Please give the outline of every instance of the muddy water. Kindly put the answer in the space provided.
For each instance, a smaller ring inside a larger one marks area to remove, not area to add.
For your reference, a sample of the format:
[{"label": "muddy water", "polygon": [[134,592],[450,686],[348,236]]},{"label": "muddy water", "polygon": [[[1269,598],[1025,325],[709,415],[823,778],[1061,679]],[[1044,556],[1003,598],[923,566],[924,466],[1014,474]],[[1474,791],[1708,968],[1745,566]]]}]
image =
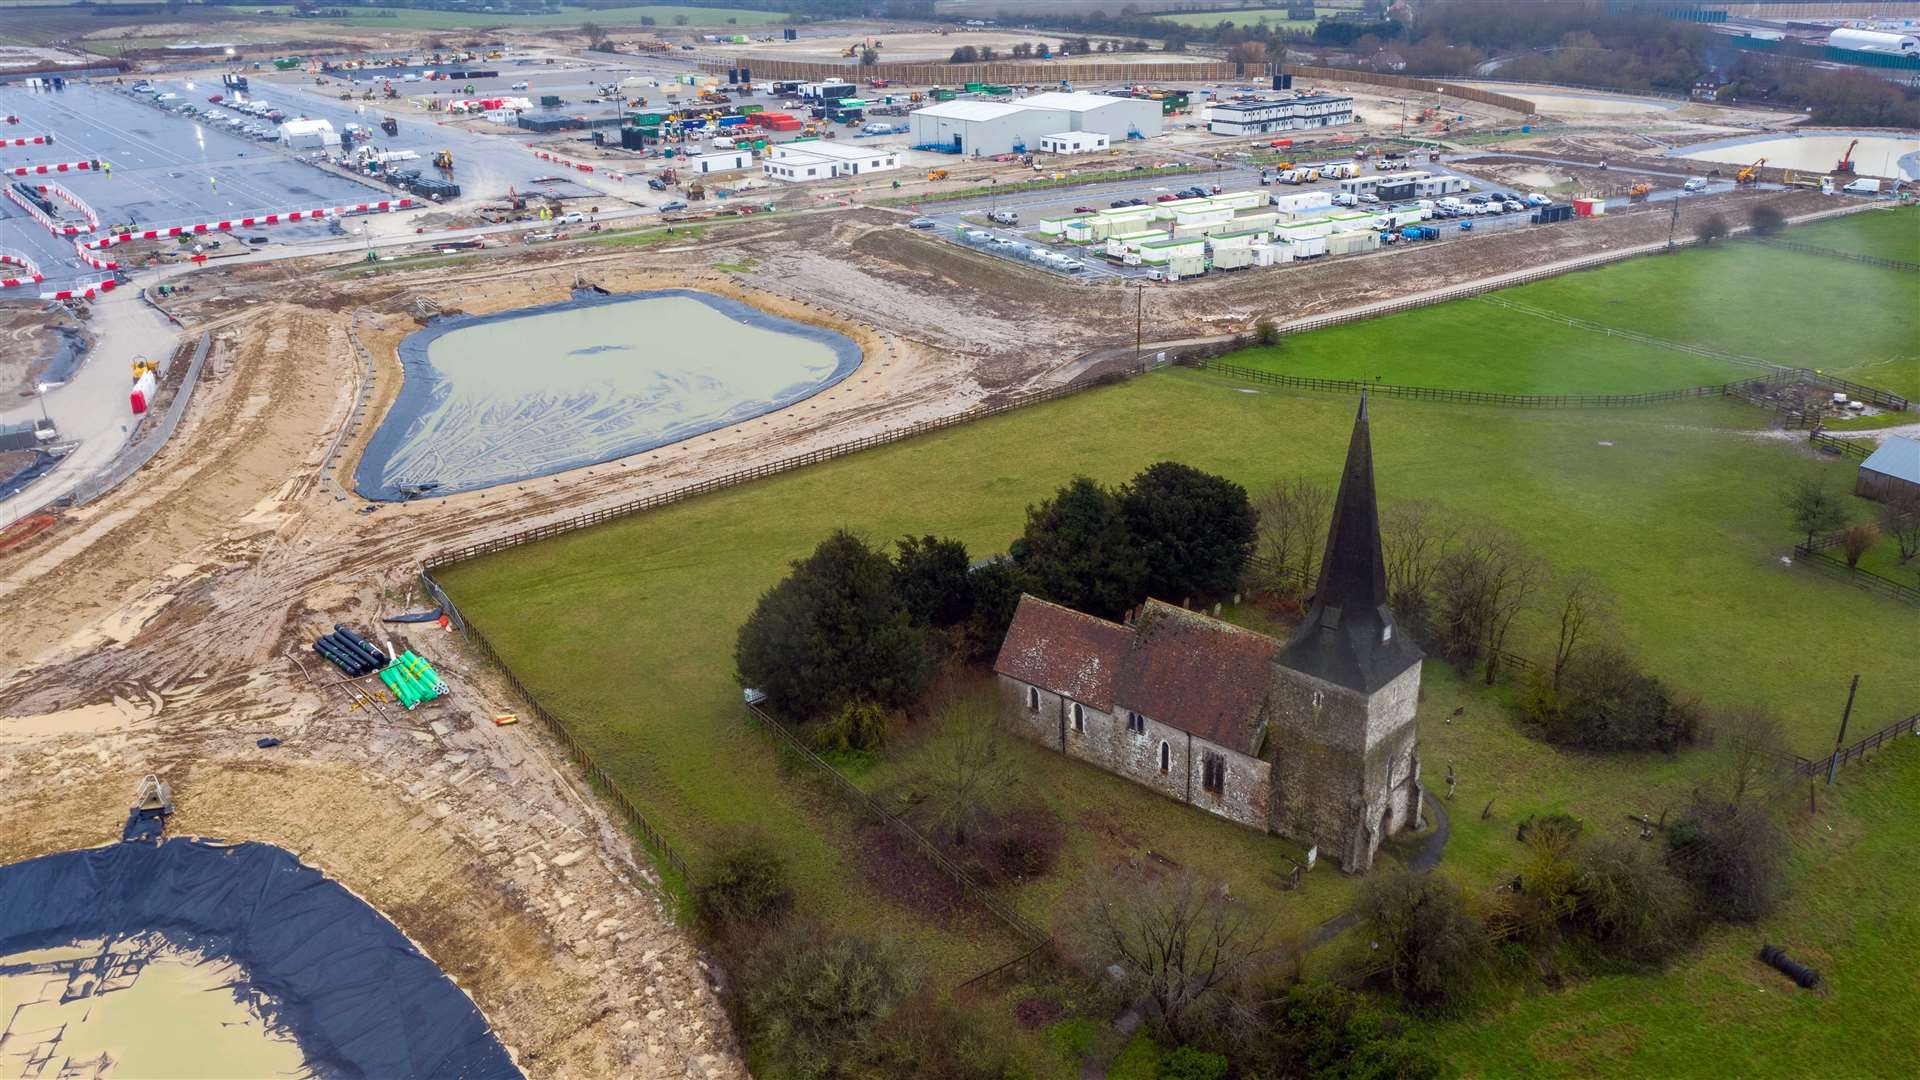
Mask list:
[{"label": "muddy water", "polygon": [[21,1076],[95,1076],[151,1078],[254,1078],[310,1076],[303,1053],[289,1034],[271,1029],[251,995],[244,972],[228,960],[177,947],[155,934],[111,942],[90,941],[0,957],[0,1067],[0,1079]]},{"label": "muddy water", "polygon": [[407,339],[400,347],[406,376],[399,398],[369,445],[354,481],[363,496],[388,499],[463,491],[549,474],[652,449],[783,407],[833,384],[859,366],[859,348],[843,335],[785,320],[729,299],[686,290],[665,290],[578,301],[438,324]]},{"label": "muddy water", "polygon": [[[1845,132],[1820,131],[1788,136],[1741,137],[1674,149],[1668,155],[1743,166],[1765,156],[1770,167],[1807,171],[1820,174],[1830,173],[1857,137]],[[1920,136],[1891,136],[1862,133],[1851,151],[1856,176],[1910,180],[1920,178]]]}]

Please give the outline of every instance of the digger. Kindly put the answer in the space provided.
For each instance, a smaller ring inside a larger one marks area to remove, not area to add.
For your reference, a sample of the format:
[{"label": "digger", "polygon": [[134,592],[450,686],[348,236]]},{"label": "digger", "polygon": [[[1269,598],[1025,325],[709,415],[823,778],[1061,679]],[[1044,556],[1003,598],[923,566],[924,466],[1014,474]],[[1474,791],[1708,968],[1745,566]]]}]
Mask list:
[{"label": "digger", "polygon": [[435,152],[432,162],[434,167],[448,173],[454,172],[454,159],[449,149],[442,149]]}]

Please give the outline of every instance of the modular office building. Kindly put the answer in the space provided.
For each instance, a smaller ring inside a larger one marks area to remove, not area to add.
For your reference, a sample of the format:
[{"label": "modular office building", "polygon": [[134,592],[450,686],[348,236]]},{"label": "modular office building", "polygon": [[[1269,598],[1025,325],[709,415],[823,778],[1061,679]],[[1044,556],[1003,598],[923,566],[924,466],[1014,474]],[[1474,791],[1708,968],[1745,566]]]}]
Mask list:
[{"label": "modular office building", "polygon": [[1321,95],[1241,102],[1216,103],[1210,107],[1209,129],[1212,133],[1235,136],[1285,132],[1348,124],[1353,121],[1352,97]]}]

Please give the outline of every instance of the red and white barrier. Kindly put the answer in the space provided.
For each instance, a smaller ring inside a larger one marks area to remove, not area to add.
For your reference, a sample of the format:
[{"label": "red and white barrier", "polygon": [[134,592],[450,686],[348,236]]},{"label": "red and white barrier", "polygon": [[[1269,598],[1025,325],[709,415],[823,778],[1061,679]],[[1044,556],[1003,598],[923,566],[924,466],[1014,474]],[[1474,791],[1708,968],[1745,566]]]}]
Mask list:
[{"label": "red and white barrier", "polygon": [[571,167],[578,171],[591,173],[596,171],[593,165],[573,161],[536,148],[529,147],[535,156],[540,159],[552,162],[563,167]]},{"label": "red and white barrier", "polygon": [[414,207],[415,199],[404,197],[351,205],[281,212],[186,225],[127,231],[104,236],[85,242],[84,247],[96,250],[136,240],[148,240],[231,231],[236,228],[254,228],[302,221],[317,220],[357,213],[390,212]]},{"label": "red and white barrier", "polygon": [[82,241],[74,240],[74,246],[77,257],[88,265],[96,269],[112,271],[119,269],[117,261],[99,258],[91,253]]},{"label": "red and white barrier", "polygon": [[19,268],[25,272],[23,276],[0,277],[0,289],[40,283],[44,280],[44,276],[38,266],[24,253],[8,249],[0,249],[0,266],[11,266]]},{"label": "red and white barrier", "polygon": [[99,217],[84,201],[59,184],[50,181],[37,186],[39,190],[70,204],[83,215],[86,224],[78,225],[68,222],[57,221],[17,191],[11,184],[5,188],[5,194],[52,234],[58,236],[69,237],[98,229]]},{"label": "red and white barrier", "polygon": [[54,173],[99,171],[101,167],[100,162],[92,160],[14,167],[4,170],[4,175],[13,176],[45,175]]},{"label": "red and white barrier", "polygon": [[46,300],[94,299],[97,293],[111,292],[116,286],[116,280],[110,277],[101,280],[76,283],[72,288],[41,293],[39,299]]},{"label": "red and white barrier", "polygon": [[55,141],[54,135],[49,134],[4,138],[0,138],[0,147],[7,147],[37,145],[53,145]]}]

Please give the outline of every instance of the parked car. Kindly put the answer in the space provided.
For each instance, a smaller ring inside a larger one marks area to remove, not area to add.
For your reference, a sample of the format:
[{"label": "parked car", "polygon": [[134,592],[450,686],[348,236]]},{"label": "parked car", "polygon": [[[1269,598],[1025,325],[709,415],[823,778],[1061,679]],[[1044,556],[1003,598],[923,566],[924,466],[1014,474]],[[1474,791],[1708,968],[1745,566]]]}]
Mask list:
[{"label": "parked car", "polygon": [[1693,192],[1704,190],[1708,185],[1707,180],[1700,178],[1690,178],[1684,182],[1682,186],[1684,191]]},{"label": "parked car", "polygon": [[996,223],[1004,225],[1014,225],[1018,223],[1019,217],[1018,212],[1010,209],[997,209],[990,212],[989,219]]},{"label": "parked car", "polygon": [[1380,202],[1378,196],[1372,193],[1363,193],[1358,196],[1359,203],[1376,204]]},{"label": "parked car", "polygon": [[[1074,207],[1074,213],[1096,213],[1098,208],[1084,205]],[[1119,205],[1118,203],[1113,205]]]},{"label": "parked car", "polygon": [[935,228],[937,223],[932,219],[923,217],[913,218],[908,224],[911,229],[925,230]]},{"label": "parked car", "polygon": [[688,209],[688,203],[680,200],[675,200],[662,204],[659,208],[661,212],[665,212],[680,211]]},{"label": "parked car", "polygon": [[1178,200],[1182,197],[1173,193],[1167,193],[1157,196],[1155,201],[1161,203]]}]

